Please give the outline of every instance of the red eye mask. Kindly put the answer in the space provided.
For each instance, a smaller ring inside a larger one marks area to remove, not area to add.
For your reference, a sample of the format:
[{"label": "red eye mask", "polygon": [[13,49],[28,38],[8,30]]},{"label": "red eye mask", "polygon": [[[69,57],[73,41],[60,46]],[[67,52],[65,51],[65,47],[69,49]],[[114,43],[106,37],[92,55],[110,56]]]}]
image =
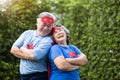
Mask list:
[{"label": "red eye mask", "polygon": [[43,16],[41,19],[42,22],[45,23],[54,24],[54,19],[50,17],[46,16]]},{"label": "red eye mask", "polygon": [[61,26],[56,26],[52,28],[51,35],[53,35],[56,30],[61,30],[62,29]]}]

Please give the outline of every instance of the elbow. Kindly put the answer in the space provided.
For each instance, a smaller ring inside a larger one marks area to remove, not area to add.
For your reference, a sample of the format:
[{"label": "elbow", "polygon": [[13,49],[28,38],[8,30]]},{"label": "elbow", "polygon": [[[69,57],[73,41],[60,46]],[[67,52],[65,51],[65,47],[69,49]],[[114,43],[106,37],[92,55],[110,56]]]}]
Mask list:
[{"label": "elbow", "polygon": [[14,54],[16,50],[16,47],[14,46],[13,45],[10,51],[11,54]]},{"label": "elbow", "polygon": [[86,65],[88,62],[88,60],[86,56],[84,56],[83,59],[82,65]]},{"label": "elbow", "polygon": [[65,70],[64,66],[57,66],[57,68],[61,70]]},{"label": "elbow", "polygon": [[14,51],[11,47],[10,53],[13,54],[14,52]]},{"label": "elbow", "polygon": [[82,65],[86,65],[88,62],[87,58],[83,63]]}]

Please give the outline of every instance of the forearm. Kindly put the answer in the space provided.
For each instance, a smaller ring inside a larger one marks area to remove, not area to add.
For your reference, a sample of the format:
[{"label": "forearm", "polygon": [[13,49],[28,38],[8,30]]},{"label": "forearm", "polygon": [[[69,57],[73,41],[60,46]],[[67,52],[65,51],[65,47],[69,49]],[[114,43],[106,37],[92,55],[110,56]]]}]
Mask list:
[{"label": "forearm", "polygon": [[13,46],[11,49],[10,53],[11,51],[11,55],[12,54],[17,57],[19,58],[26,59],[30,59],[30,57],[31,55],[27,53],[28,54],[25,53],[17,47]]},{"label": "forearm", "polygon": [[67,62],[63,56],[58,56],[60,57],[55,58],[54,62],[58,69],[66,71],[71,71],[79,68],[79,66],[75,65],[73,65]]},{"label": "forearm", "polygon": [[29,58],[27,59],[34,60],[35,60],[35,58],[32,52],[32,50],[27,49],[23,47],[20,48],[20,49],[22,52],[23,53],[27,55],[25,56]]},{"label": "forearm", "polygon": [[71,64],[80,66],[84,65],[88,63],[87,57],[83,54],[81,54],[76,58],[67,58],[66,61]]},{"label": "forearm", "polygon": [[62,69],[61,70],[67,71],[71,71],[77,69],[79,69],[79,66],[75,65],[73,65],[69,63],[65,62],[67,63],[64,63]]}]

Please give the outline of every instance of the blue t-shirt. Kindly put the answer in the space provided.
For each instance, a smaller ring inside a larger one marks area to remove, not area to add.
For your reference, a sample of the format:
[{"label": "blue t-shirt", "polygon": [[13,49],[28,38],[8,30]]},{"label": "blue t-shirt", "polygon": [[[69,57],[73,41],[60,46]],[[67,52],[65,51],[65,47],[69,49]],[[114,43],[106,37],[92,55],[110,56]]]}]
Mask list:
[{"label": "blue t-shirt", "polygon": [[26,48],[32,48],[33,54],[35,56],[36,60],[21,59],[20,62],[20,73],[23,74],[28,74],[36,72],[40,72],[47,71],[47,55],[52,45],[51,43],[53,42],[53,41],[51,37],[52,36],[39,36],[36,34],[36,30],[28,30],[24,32],[23,32],[19,38],[17,39],[13,45],[14,46],[16,46],[20,48],[22,46],[24,46]]},{"label": "blue t-shirt", "polygon": [[71,45],[64,47],[56,44],[56,45],[53,46],[50,50],[49,57],[51,68],[51,75],[50,80],[80,80],[79,69],[74,70],[70,71],[67,71],[59,70],[54,63],[54,59],[59,56],[64,56],[64,58],[73,58],[78,57],[76,56],[82,53],[76,46],[72,45]]}]

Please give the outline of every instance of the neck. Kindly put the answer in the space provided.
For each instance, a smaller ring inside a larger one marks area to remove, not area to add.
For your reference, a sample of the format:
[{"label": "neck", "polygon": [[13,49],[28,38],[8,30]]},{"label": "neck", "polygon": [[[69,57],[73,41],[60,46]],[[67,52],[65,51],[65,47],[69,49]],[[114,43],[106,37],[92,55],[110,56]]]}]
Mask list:
[{"label": "neck", "polygon": [[61,42],[63,43],[57,43],[62,46],[67,46],[67,43],[65,42]]},{"label": "neck", "polygon": [[44,35],[37,30],[36,31],[37,36],[46,36]]}]

